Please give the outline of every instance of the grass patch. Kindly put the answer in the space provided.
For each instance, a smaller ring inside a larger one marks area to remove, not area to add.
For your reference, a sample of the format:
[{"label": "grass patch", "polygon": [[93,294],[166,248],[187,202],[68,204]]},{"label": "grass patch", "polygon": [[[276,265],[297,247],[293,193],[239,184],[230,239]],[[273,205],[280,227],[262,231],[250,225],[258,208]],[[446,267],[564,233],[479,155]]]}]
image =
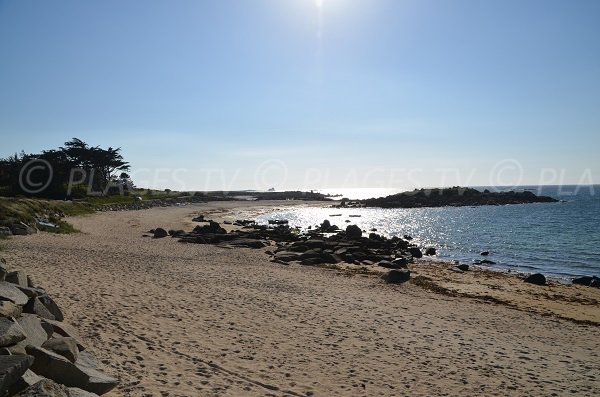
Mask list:
[{"label": "grass patch", "polygon": [[8,225],[20,222],[31,225],[35,225],[37,217],[45,218],[51,223],[55,224],[59,227],[54,228],[39,226],[39,229],[44,231],[61,234],[75,233],[77,230],[73,226],[62,220],[62,216],[80,216],[95,213],[94,206],[88,203],[68,202],[56,200],[46,200],[26,198],[8,198],[0,197],[0,225]]},{"label": "grass patch", "polygon": [[136,189],[128,195],[98,196],[88,196],[81,201],[93,205],[129,204],[134,202],[134,197],[140,197],[145,201],[164,199],[171,199],[190,196],[190,194],[186,192],[169,192],[147,189]]}]

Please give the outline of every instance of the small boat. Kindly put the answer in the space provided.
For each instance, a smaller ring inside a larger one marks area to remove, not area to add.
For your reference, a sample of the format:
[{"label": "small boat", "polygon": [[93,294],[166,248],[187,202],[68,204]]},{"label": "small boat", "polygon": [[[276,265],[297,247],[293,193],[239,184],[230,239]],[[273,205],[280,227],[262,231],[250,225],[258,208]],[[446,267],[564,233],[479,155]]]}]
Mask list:
[{"label": "small boat", "polygon": [[328,216],[332,217],[338,217],[343,215],[341,214],[332,214]]},{"label": "small boat", "polygon": [[349,215],[349,217],[361,217],[361,215]]}]

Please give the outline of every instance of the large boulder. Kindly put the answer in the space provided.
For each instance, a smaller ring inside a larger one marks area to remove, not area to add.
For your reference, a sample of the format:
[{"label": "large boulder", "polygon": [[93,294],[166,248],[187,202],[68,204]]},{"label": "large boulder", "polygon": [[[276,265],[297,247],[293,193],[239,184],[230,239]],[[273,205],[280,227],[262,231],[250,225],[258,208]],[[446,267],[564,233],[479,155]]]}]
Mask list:
[{"label": "large boulder", "polygon": [[67,391],[67,388],[52,381],[48,379],[41,379],[41,380],[25,389],[14,397],[70,397]]},{"label": "large boulder", "polygon": [[[45,327],[49,327],[52,331],[50,332],[65,337],[69,337],[74,339],[78,341],[81,340],[75,328],[68,324],[62,322],[49,320],[45,319],[41,319]],[[77,342],[80,352],[86,349],[78,342]]]},{"label": "large boulder", "polygon": [[536,285],[545,285],[546,283],[546,278],[543,274],[539,273],[535,273],[537,274],[531,274],[522,281]]},{"label": "large boulder", "polygon": [[425,251],[425,255],[430,256],[435,256],[437,253],[436,248],[432,247],[428,247]]},{"label": "large boulder", "polygon": [[346,229],[346,236],[351,239],[358,239],[362,237],[362,230],[356,225],[348,225]]},{"label": "large boulder", "polygon": [[41,288],[37,288],[29,286],[26,287],[18,285],[15,285],[18,289],[30,298],[35,297],[37,297],[46,294],[45,290]]},{"label": "large boulder", "polygon": [[53,332],[53,328],[44,322],[37,316],[33,314],[28,314],[24,313],[16,320],[23,329],[26,336],[25,340],[21,341],[18,345],[24,348],[29,345],[41,347],[44,342],[49,339]]},{"label": "large boulder", "polygon": [[408,267],[408,259],[407,259],[403,257],[398,257],[392,261],[393,268],[397,269],[401,269],[402,268],[407,269]]},{"label": "large boulder", "polygon": [[48,310],[54,316],[57,321],[63,321],[64,317],[62,312],[58,306],[50,296],[46,295],[42,295],[38,297],[40,301]]},{"label": "large boulder", "polygon": [[390,271],[382,276],[383,280],[391,284],[398,284],[406,282],[410,280],[410,271],[406,270],[390,270]]},{"label": "large boulder", "polygon": [[0,281],[0,300],[7,300],[22,306],[28,303],[29,298],[22,292],[13,284],[5,281]]},{"label": "large boulder", "polygon": [[53,338],[48,340],[42,344],[42,348],[52,351],[66,358],[70,361],[74,363],[76,362],[79,353],[77,339],[70,337],[59,337],[57,338]]},{"label": "large boulder", "polygon": [[[22,375],[11,387],[9,391],[8,395],[13,395],[17,393],[21,392],[37,383],[38,382],[44,379],[33,372],[28,368]],[[16,355],[12,357],[27,357],[27,355],[24,354],[20,355]],[[29,356],[32,360],[33,363],[33,357]]]},{"label": "large boulder", "polygon": [[9,227],[14,235],[28,235],[35,234],[37,231],[33,228],[27,225],[22,223],[17,223],[19,224],[14,224]]},{"label": "large boulder", "polygon": [[0,347],[10,346],[22,341],[25,340],[27,336],[24,330],[19,323],[18,323],[11,318],[0,317]]},{"label": "large boulder", "polygon": [[54,320],[56,319],[54,315],[42,304],[38,297],[30,298],[29,302],[23,307],[23,311],[26,313],[34,314],[40,317],[47,319]]},{"label": "large boulder", "polygon": [[409,250],[409,252],[413,258],[422,258],[423,256],[423,255],[420,249],[416,247],[411,247],[407,250]]},{"label": "large boulder", "polygon": [[29,345],[26,349],[28,354],[32,355],[35,359],[31,367],[34,372],[45,377],[68,387],[75,387],[90,392],[98,394],[103,394],[113,389],[117,385],[118,381],[94,368],[78,362],[73,363],[66,358],[49,350]]},{"label": "large boulder", "polygon": [[32,356],[24,355],[15,356],[9,355],[0,356],[0,396],[5,396],[14,384],[18,382],[32,364],[34,360]]},{"label": "large boulder", "polygon": [[26,273],[22,271],[13,271],[8,273],[7,273],[5,277],[5,281],[24,287],[28,287],[28,282]]},{"label": "large boulder", "polygon": [[22,312],[22,307],[15,304],[9,301],[0,301],[0,317],[18,317]]}]

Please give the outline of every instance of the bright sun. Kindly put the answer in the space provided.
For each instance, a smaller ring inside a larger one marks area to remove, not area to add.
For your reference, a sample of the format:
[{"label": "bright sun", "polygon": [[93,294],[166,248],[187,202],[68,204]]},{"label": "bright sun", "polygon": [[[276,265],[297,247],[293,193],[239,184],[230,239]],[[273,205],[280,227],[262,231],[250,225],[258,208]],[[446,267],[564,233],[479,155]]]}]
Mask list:
[{"label": "bright sun", "polygon": [[323,0],[315,0],[315,5],[316,3],[317,8],[319,8],[319,9],[323,7]]}]

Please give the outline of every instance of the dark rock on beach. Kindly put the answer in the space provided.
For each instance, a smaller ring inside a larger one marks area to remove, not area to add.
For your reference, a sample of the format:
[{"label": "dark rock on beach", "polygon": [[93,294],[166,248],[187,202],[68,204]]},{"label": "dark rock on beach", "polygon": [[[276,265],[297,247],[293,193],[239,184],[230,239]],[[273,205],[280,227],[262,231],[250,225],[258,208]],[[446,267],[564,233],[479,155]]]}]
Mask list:
[{"label": "dark rock on beach", "polygon": [[422,258],[423,256],[422,252],[419,248],[415,247],[411,247],[410,246],[409,251],[413,258]]},{"label": "dark rock on beach", "polygon": [[155,228],[153,232],[153,237],[156,238],[163,238],[168,236],[168,232],[165,229],[161,228]]},{"label": "dark rock on beach", "polygon": [[361,237],[362,235],[362,230],[356,225],[348,225],[346,228],[346,233],[347,237],[353,239],[357,239]]},{"label": "dark rock on beach", "polygon": [[539,273],[535,273],[537,274],[532,274],[525,278],[523,281],[529,283],[542,286],[542,285],[546,285],[546,278],[543,274]]},{"label": "dark rock on beach", "polygon": [[596,276],[584,276],[582,277],[576,278],[572,280],[573,285],[574,284],[593,287],[600,288],[600,279]]},{"label": "dark rock on beach", "polygon": [[218,223],[210,220],[208,225],[200,226],[196,226],[193,231],[194,233],[199,234],[227,234],[226,230],[222,228]]},{"label": "dark rock on beach", "polygon": [[410,280],[410,271],[406,270],[392,270],[382,276],[382,279],[388,283],[393,284],[398,284],[406,282]]},{"label": "dark rock on beach", "polygon": [[436,248],[430,247],[428,247],[425,251],[425,255],[430,256],[435,256],[437,253]]}]

